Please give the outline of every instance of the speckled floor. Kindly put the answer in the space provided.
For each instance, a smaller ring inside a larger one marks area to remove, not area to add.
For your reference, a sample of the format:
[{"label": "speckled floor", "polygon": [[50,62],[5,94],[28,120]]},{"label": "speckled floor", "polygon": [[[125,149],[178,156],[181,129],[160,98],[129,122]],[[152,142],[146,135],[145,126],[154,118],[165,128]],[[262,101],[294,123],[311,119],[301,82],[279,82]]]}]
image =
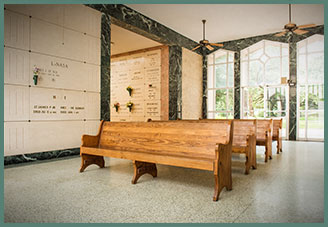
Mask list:
[{"label": "speckled floor", "polygon": [[102,222],[113,223],[128,222],[132,223],[141,222],[194,222],[198,223],[213,222],[324,222],[324,143],[306,142],[289,142],[283,141],[284,153],[277,155],[273,149],[273,159],[265,165],[264,160],[263,149],[259,147],[258,164],[258,169],[251,171],[250,175],[244,175],[243,162],[244,156],[234,156],[233,167],[233,191],[223,191],[218,202],[212,202],[214,179],[211,172],[170,166],[158,165],[158,177],[153,179],[150,175],[143,175],[135,186],[130,183],[133,175],[133,167],[131,161],[105,158],[106,168],[100,169],[96,166],[89,166],[84,173],[79,173],[80,158],[76,157],[30,164],[11,166],[6,167],[4,171],[4,222],[50,222],[71,223],[89,222],[98,223]]}]

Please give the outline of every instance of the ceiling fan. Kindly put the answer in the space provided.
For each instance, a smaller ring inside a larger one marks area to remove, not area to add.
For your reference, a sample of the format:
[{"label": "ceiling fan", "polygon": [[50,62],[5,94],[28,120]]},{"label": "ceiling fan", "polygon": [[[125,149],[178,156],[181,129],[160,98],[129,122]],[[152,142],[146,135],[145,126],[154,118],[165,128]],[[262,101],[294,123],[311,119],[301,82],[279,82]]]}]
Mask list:
[{"label": "ceiling fan", "polygon": [[313,24],[309,24],[297,26],[296,24],[291,22],[291,4],[289,4],[289,23],[284,26],[284,31],[274,35],[274,36],[279,37],[280,37],[290,32],[294,33],[298,35],[302,35],[308,33],[308,31],[304,30],[301,29],[306,28],[314,27],[317,25]]},{"label": "ceiling fan", "polygon": [[206,20],[202,20],[203,24],[203,39],[199,41],[199,45],[198,45],[194,48],[191,50],[195,50],[201,47],[206,47],[207,49],[211,51],[215,49],[211,46],[214,46],[223,47],[223,44],[211,43],[209,43],[209,41],[205,39],[205,26]]}]

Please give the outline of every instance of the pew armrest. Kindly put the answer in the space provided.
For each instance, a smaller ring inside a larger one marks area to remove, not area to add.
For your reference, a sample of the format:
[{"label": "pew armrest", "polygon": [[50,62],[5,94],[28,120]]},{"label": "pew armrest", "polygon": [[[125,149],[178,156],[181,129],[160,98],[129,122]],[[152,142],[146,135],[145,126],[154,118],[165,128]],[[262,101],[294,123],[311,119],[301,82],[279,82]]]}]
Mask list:
[{"label": "pew armrest", "polygon": [[80,146],[85,147],[98,147],[99,141],[99,137],[98,135],[94,136],[90,135],[82,135],[82,145]]}]

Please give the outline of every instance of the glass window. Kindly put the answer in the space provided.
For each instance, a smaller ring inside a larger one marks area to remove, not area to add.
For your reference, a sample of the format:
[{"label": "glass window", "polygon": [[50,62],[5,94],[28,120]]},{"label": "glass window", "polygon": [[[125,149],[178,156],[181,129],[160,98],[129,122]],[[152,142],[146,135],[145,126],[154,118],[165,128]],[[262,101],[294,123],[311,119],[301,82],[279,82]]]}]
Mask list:
[{"label": "glass window", "polygon": [[208,58],[208,83],[207,93],[208,97],[207,100],[207,104],[208,118],[221,119],[219,118],[229,119],[233,118],[234,110],[234,52],[223,50],[221,49],[216,52],[209,55]]},{"label": "glass window", "polygon": [[287,132],[286,128],[288,124],[288,86],[281,83],[283,76],[287,81],[289,77],[289,49],[288,44],[284,43],[263,40],[241,51],[241,118],[283,118],[283,130],[284,134],[283,137],[287,137]]}]

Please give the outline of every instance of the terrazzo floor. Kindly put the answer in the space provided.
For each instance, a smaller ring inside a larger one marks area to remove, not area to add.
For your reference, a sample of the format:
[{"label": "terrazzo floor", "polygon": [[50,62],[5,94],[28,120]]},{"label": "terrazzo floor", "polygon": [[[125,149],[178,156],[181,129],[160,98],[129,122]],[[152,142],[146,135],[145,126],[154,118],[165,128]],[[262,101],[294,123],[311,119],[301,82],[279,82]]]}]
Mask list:
[{"label": "terrazzo floor", "polygon": [[61,223],[120,223],[124,222],[133,223],[155,223],[159,222],[170,223],[192,222],[199,223],[213,222],[217,223],[264,222],[324,222],[324,143],[318,142],[299,142],[283,141],[283,153],[276,155],[275,142],[273,145],[273,159],[264,164],[264,151],[263,147],[258,147],[258,170],[251,170],[250,175],[244,175],[244,156],[238,155],[233,157],[232,173],[233,191],[222,191],[218,202],[213,202],[212,197],[214,190],[214,180],[212,172],[161,165],[157,165],[158,171],[158,178],[153,178],[149,175],[143,175],[135,186],[131,184],[133,173],[132,161],[126,160],[105,158],[106,168],[100,169],[96,166],[89,166],[84,173],[79,173],[80,160],[78,156],[52,161],[6,166],[4,170],[4,222]]}]

